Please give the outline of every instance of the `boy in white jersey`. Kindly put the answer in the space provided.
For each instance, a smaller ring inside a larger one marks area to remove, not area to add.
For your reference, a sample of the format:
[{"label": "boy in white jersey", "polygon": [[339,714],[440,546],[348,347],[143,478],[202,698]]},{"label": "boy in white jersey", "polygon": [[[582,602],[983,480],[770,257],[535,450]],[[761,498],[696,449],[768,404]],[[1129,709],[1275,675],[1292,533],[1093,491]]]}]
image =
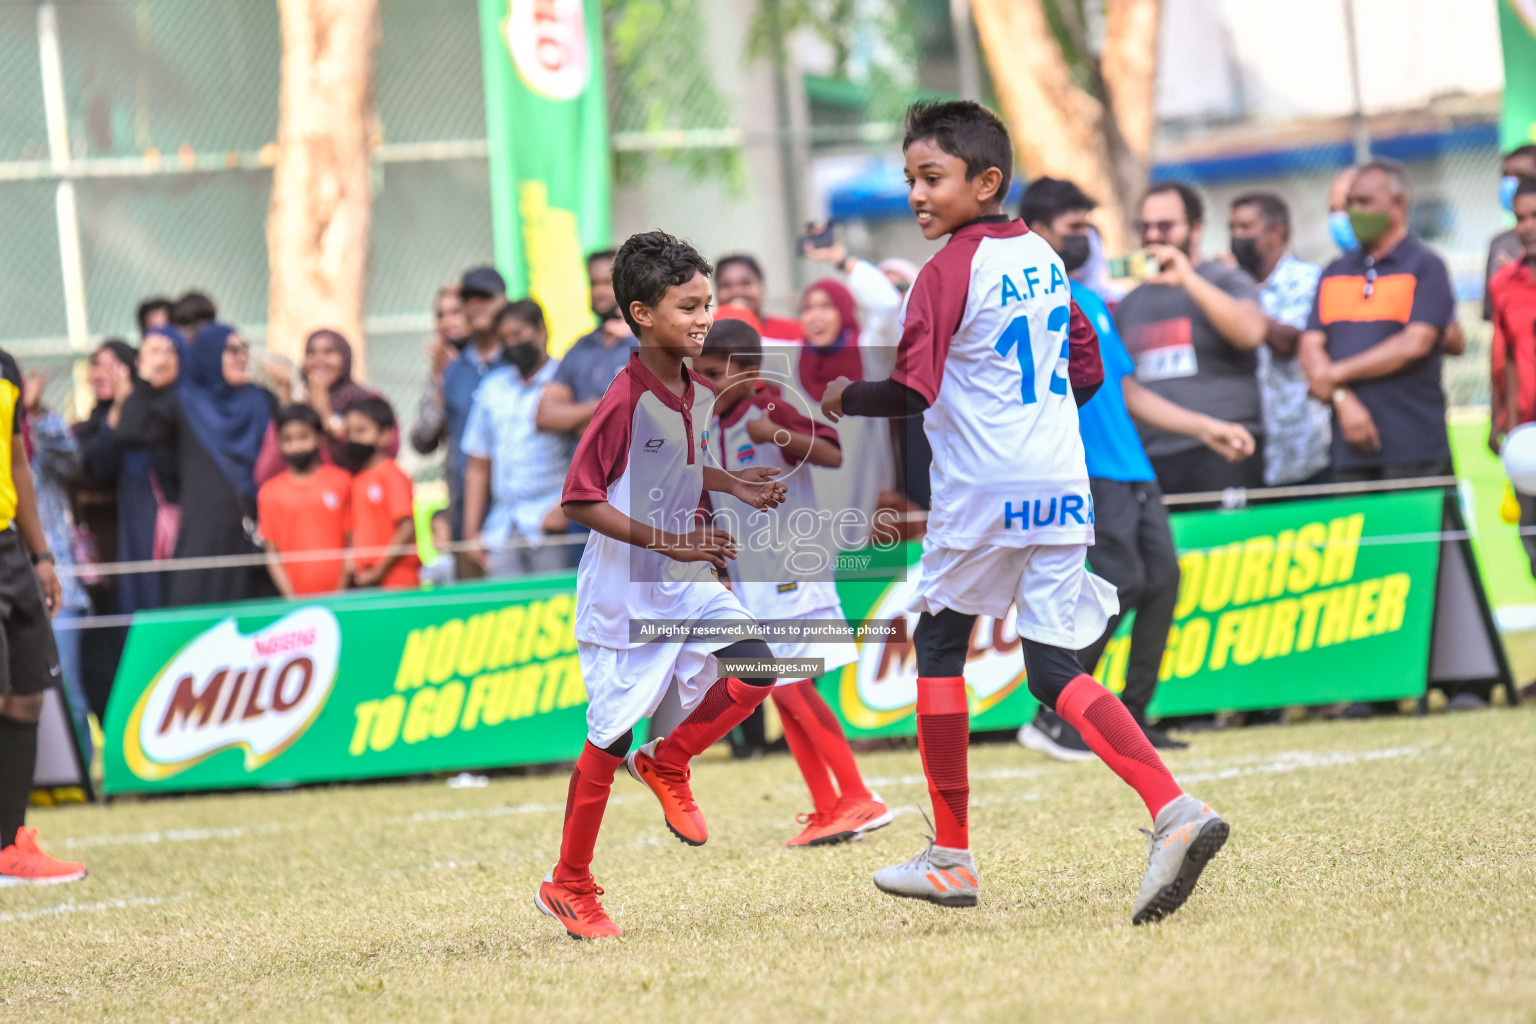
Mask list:
[{"label": "boy in white jersey", "polygon": [[1147,871],[1133,911],[1134,924],[1162,918],[1183,905],[1205,865],[1226,841],[1229,826],[1200,800],[1183,793],[1122,703],[1084,672],[1073,654],[1096,639],[1119,608],[1114,587],[1089,573],[1084,562],[1093,538],[1093,510],[1076,410],[1104,380],[1093,329],[1073,301],[1060,257],[1043,240],[1000,212],[1013,166],[1012,144],[999,118],[974,102],[916,103],[907,113],[904,145],[910,204],[926,239],[950,235],[950,241],[923,267],[910,292],[895,370],[888,381],[834,381],[823,394],[822,409],[834,422],[843,415],[905,416],[921,413],[933,452],[932,505],[912,610],[921,613],[913,639],[918,662],[917,731],[934,810],[935,840],[911,861],[875,873],[881,890],[950,906],[975,906],[979,883],[968,837],[968,704],[962,672],[976,615],[1003,617],[1013,604],[1031,693],[1078,730],[1094,752],[1141,796],[1154,820]]},{"label": "boy in white jersey", "polygon": [[[839,624],[847,622],[832,577],[837,553],[825,531],[809,465],[836,468],[843,463],[836,430],[803,414],[792,398],[763,375],[763,345],[757,330],[740,319],[716,321],[692,367],[717,390],[708,436],[713,463],[734,474],[755,466],[776,469],[787,490],[785,500],[772,514],[759,512],[729,496],[717,501],[715,521],[739,540],[737,557],[730,567],[734,592],[757,620]],[[806,826],[786,846],[821,846],[850,840],[893,821],[891,810],[867,789],[840,724],[810,678],[781,678],[772,692],[788,744],[811,794],[814,811],[800,817]],[[779,659],[822,659],[825,672],[856,662],[856,647],[848,641],[774,641],[770,645]],[[810,412],[808,399],[799,398],[800,407]]]},{"label": "boy in white jersey", "polygon": [[[576,451],[561,498],[566,517],[592,530],[578,569],[576,632],[582,675],[589,696],[588,737],[571,778],[559,860],[538,891],[535,903],[577,939],[621,935],[604,910],[589,866],[615,772],[621,763],[657,796],[668,828],[688,845],[703,845],[709,834],[689,788],[689,762],[746,718],[770,694],[774,677],[721,678],[717,658],[768,660],[773,655],[740,602],[717,578],[737,546],[728,533],[697,521],[704,490],[726,493],[756,510],[778,506],[785,492],[773,469],[753,468],[733,476],[706,466],[703,435],[713,394],[708,383],[685,368],[683,358],[697,355],[711,324],[709,264],[693,247],[659,231],[631,236],[613,262],[613,281],[620,308],[641,346],[605,392]],[[633,725],[653,712],[675,678],[688,716],[669,735],[630,752]],[[710,627],[736,630],[724,639]]]}]

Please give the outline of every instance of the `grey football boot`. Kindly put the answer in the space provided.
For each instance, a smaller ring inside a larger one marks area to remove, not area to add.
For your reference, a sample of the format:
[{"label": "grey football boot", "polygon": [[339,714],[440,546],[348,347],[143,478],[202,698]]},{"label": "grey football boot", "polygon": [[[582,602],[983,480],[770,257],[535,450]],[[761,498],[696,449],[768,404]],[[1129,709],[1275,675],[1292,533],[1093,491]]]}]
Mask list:
[{"label": "grey football boot", "polygon": [[1133,925],[1164,919],[1178,910],[1190,896],[1207,862],[1222,848],[1229,836],[1230,826],[1207,805],[1194,796],[1183,794],[1163,808],[1157,816],[1152,830],[1140,829],[1149,839],[1148,867],[1133,910]]},{"label": "grey football boot", "polygon": [[930,840],[926,849],[905,863],[878,870],[874,876],[875,885],[887,894],[926,900],[946,907],[969,907],[977,905],[979,881],[971,851],[937,846]]}]

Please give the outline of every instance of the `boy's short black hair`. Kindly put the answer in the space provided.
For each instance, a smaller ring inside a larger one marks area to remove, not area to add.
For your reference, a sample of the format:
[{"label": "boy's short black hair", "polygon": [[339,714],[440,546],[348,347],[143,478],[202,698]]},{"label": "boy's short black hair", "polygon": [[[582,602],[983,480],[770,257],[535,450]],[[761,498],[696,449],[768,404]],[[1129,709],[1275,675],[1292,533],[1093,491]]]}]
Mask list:
[{"label": "boy's short black hair", "polygon": [[498,329],[505,320],[515,320],[536,329],[545,327],[545,317],[543,309],[538,302],[530,298],[524,298],[505,304],[496,314],[493,320],[493,326]]},{"label": "boy's short black hair", "polygon": [[728,366],[760,366],[763,357],[761,337],[758,331],[745,321],[734,319],[716,321],[706,335],[700,355],[727,359]]},{"label": "boy's short black hair", "polygon": [[318,413],[314,408],[306,404],[296,403],[281,407],[276,414],[275,419],[276,427],[279,432],[286,426],[292,423],[302,423],[318,434],[323,431],[322,422]]},{"label": "boy's short black hair", "polygon": [[143,335],[148,329],[148,320],[150,316],[159,311],[164,311],[169,321],[172,304],[171,300],[163,296],[154,296],[143,301],[137,306],[136,317],[140,334]]},{"label": "boy's short black hair", "polygon": [[944,152],[966,162],[968,181],[993,166],[1000,170],[1002,178],[996,198],[1001,201],[1007,195],[1013,174],[1014,154],[1007,128],[994,113],[973,100],[952,101],[917,101],[906,111],[903,153],[917,141],[931,140]]},{"label": "boy's short black hair", "polygon": [[1514,194],[1514,198],[1532,194],[1536,194],[1536,177],[1525,176],[1521,176],[1518,180]]},{"label": "boy's short black hair", "polygon": [[353,401],[346,406],[343,415],[356,413],[370,420],[381,430],[396,428],[396,418],[390,403],[380,396],[366,396]]},{"label": "boy's short black hair", "polygon": [[718,259],[715,266],[715,272],[716,276],[722,275],[727,268],[733,265],[740,265],[746,267],[753,276],[760,282],[764,281],[764,276],[760,264],[753,255],[746,253],[732,253]]},{"label": "boy's short black hair", "polygon": [[641,326],[631,317],[630,304],[637,301],[653,308],[660,303],[668,288],[682,286],[699,274],[710,277],[714,269],[704,256],[690,244],[660,230],[631,235],[618,250],[613,262],[613,286],[620,311],[637,337]]},{"label": "boy's short black hair", "polygon": [[1047,177],[1041,177],[1030,183],[1023,195],[1020,207],[1020,217],[1026,225],[1043,222],[1049,225],[1058,217],[1068,212],[1093,210],[1099,205],[1072,181]]},{"label": "boy's short black hair", "polygon": [[1272,192],[1260,192],[1243,193],[1231,202],[1232,212],[1244,206],[1255,206],[1266,228],[1279,226],[1284,239],[1289,240],[1291,233],[1291,219],[1289,207],[1280,196]]},{"label": "boy's short black hair", "polygon": [[1190,225],[1203,223],[1204,217],[1203,201],[1199,195],[1191,186],[1179,181],[1167,181],[1154,184],[1144,193],[1143,200],[1155,195],[1172,194],[1179,196],[1184,209],[1186,220]]},{"label": "boy's short black hair", "polygon": [[188,291],[171,304],[168,316],[171,323],[179,328],[217,320],[217,309],[215,304],[206,294],[196,291]]}]

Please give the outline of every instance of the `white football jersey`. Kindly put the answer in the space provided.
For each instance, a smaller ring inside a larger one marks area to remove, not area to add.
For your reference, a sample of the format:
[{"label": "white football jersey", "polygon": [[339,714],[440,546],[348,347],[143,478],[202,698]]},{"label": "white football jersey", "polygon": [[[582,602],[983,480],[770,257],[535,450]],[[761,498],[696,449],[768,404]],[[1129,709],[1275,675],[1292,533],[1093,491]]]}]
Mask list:
[{"label": "white football jersey", "polygon": [[[706,461],[703,436],[714,394],[706,379],[689,371],[689,389],[683,397],[675,396],[634,356],[609,386],[579,444],[565,482],[562,501],[603,500],[635,520],[675,533],[687,533],[697,525],[703,496],[703,473]],[[724,589],[713,566],[706,561],[679,562],[659,552],[631,545],[592,531],[578,567],[575,636],[581,641],[619,649],[634,648],[647,639],[631,635],[630,620],[693,620],[718,600]]]},{"label": "white football jersey", "polygon": [[1018,221],[986,218],[957,229],[948,244],[923,267],[910,292],[893,379],[922,394],[930,403],[923,420],[934,458],[931,469],[932,501],[926,544],[961,550],[982,544],[1016,546],[1094,543],[1093,509],[1072,386],[1103,379],[1091,326],[1073,302],[1065,269],[1052,247]]},{"label": "white football jersey", "polygon": [[[715,464],[732,473],[752,467],[776,468],[787,489],[785,501],[775,509],[756,510],[730,495],[716,494],[710,497],[717,510],[717,522],[738,540],[737,558],[728,565],[733,587],[746,609],[757,619],[791,619],[841,607],[832,577],[838,553],[829,529],[832,510],[819,507],[812,469],[773,441],[755,442],[748,431],[749,423],[764,419],[785,430],[799,434],[809,434],[837,442],[837,432],[832,426],[810,420],[777,388],[761,382],[752,395],[741,400],[725,417],[715,416],[706,438]],[[827,617],[842,617],[840,610]]]}]

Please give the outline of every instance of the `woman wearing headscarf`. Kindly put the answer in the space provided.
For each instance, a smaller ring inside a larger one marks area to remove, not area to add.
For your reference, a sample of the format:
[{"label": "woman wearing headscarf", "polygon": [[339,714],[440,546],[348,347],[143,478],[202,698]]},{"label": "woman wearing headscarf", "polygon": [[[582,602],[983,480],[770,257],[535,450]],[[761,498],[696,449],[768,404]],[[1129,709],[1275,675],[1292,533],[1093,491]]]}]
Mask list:
[{"label": "woman wearing headscarf", "polygon": [[[377,397],[377,393],[353,380],[353,350],[346,338],[330,328],[313,331],[307,338],[301,371],[306,387],[306,401],[319,415],[326,431],[329,443],[320,448],[322,462],[335,465],[346,441],[342,414],[351,403],[361,398]],[[275,427],[270,425],[263,440],[256,466],[255,477],[258,487],[282,471],[284,466]],[[392,458],[398,451],[398,439],[385,453]]]},{"label": "woman wearing headscarf", "polygon": [[[253,536],[257,489],[253,472],[262,440],[272,418],[274,401],[269,393],[249,382],[249,347],[230,326],[215,322],[200,328],[189,347],[177,331],[164,332],[177,347],[181,371],[173,385],[156,387],[147,380],[125,401],[118,430],[125,443],[142,446],[169,445],[175,453],[182,512],[174,553],[175,559],[256,554]],[[261,565],[169,572],[166,603],[173,605],[216,603],[272,595],[271,579]]]}]

